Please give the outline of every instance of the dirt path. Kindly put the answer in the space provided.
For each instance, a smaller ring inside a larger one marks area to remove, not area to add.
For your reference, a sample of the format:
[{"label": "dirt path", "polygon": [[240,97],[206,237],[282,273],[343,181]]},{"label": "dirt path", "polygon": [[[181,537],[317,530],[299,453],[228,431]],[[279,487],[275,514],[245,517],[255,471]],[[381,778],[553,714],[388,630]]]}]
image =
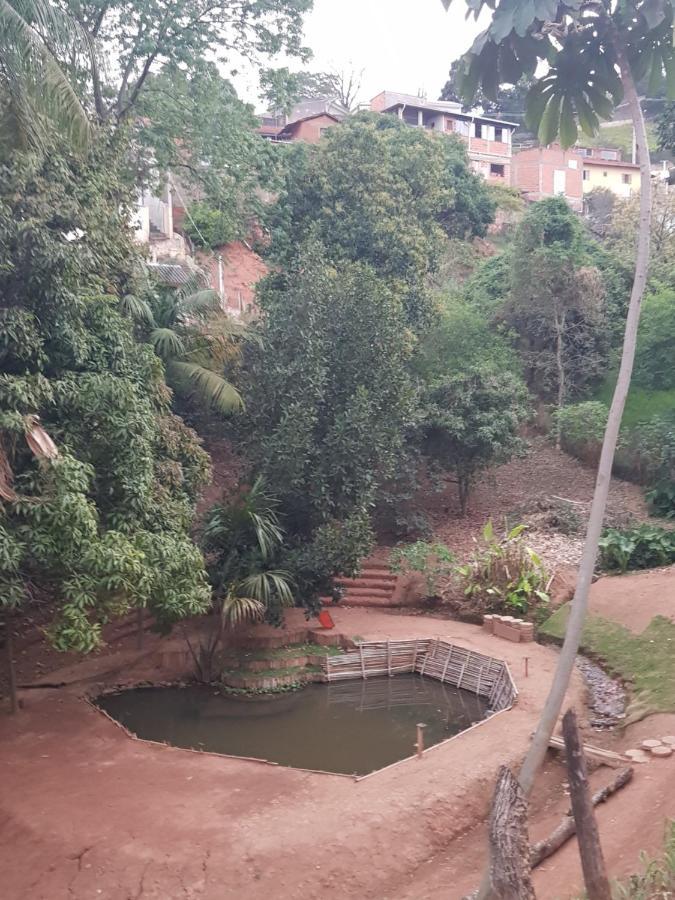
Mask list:
[{"label": "dirt path", "polygon": [[[25,707],[20,716],[0,718],[0,765],[3,771],[0,798],[0,866],[3,898],[10,900],[173,900],[180,897],[195,900],[315,900],[326,898],[378,898],[394,895],[405,877],[485,814],[497,765],[507,759],[514,766],[524,752],[555,664],[553,649],[533,644],[515,645],[494,637],[473,626],[418,616],[389,615],[374,610],[338,610],[334,613],[338,628],[348,635],[358,634],[367,639],[440,636],[507,659],[521,690],[517,707],[430,751],[421,761],[413,759],[360,781],[165,747],[131,739],[78,696],[76,689],[23,692]],[[524,654],[530,658],[530,678],[522,679]],[[579,702],[581,686],[577,680],[571,696]],[[111,672],[113,660],[101,660]],[[96,678],[90,664],[87,678]]]},{"label": "dirt path", "polygon": [[655,616],[662,616],[675,620],[675,565],[662,569],[645,571],[625,576],[604,576],[596,582],[591,593],[590,614],[621,623],[638,635],[644,630]]}]

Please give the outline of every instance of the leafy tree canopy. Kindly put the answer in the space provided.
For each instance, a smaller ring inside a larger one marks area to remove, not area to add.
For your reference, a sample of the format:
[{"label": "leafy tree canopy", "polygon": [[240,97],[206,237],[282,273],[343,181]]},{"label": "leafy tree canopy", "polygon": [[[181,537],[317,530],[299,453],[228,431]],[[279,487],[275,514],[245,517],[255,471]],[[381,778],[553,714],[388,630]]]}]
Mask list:
[{"label": "leafy tree canopy", "polygon": [[292,72],[288,67],[274,69],[270,68],[261,70],[260,79],[262,93],[272,111],[288,114],[297,101],[311,99],[334,100],[341,104],[347,112],[354,108],[360,85],[360,74],[353,72],[314,72],[308,71]]},{"label": "leafy tree canopy", "polygon": [[414,341],[405,321],[402,299],[369,265],[344,262],[335,269],[318,243],[307,245],[287,273],[270,275],[259,290],[261,348],[250,347],[245,359],[244,396],[247,412],[241,423],[245,451],[254,468],[274,490],[279,500],[279,516],[287,535],[287,550],[281,566],[293,572],[304,600],[333,574],[353,569],[372,541],[370,515],[379,484],[394,473],[402,449],[405,432],[414,415],[414,393],[406,367]]},{"label": "leafy tree canopy", "polygon": [[287,168],[284,187],[275,206],[270,210],[271,255],[283,264],[294,258],[297,246],[310,236],[320,238],[330,259],[337,264],[350,261],[368,263],[403,295],[409,321],[423,321],[428,314],[429,298],[425,283],[428,274],[437,266],[444,236],[461,237],[484,234],[494,212],[494,203],[482,180],[469,170],[463,144],[450,136],[430,135],[399,122],[395,117],[363,113],[332,129],[318,145],[297,148]]},{"label": "leafy tree canopy", "polygon": [[[195,499],[208,471],[208,459],[193,434],[172,412],[161,364],[149,346],[135,342],[132,323],[124,314],[126,297],[139,290],[126,222],[126,186],[117,178],[118,160],[111,151],[85,162],[69,159],[56,147],[45,157],[15,155],[11,167],[0,167],[0,242],[7,253],[0,271],[0,364],[0,464],[3,488],[0,509],[0,603],[17,607],[28,595],[46,597],[55,611],[50,635],[58,648],[89,650],[99,641],[101,624],[134,606],[149,606],[160,622],[203,610],[210,597],[201,556],[188,536]],[[47,459],[35,451],[29,439],[37,417],[54,442],[59,456]]]},{"label": "leafy tree canopy", "polygon": [[196,59],[188,70],[172,62],[166,64],[159,73],[148,78],[138,101],[134,140],[137,162],[138,180],[152,187],[170,171],[180,192],[179,205],[181,199],[189,206],[192,217],[196,219],[191,200],[202,199],[220,218],[222,232],[224,222],[229,223],[221,243],[247,233],[260,208],[259,187],[271,185],[278,165],[274,149],[255,132],[257,121],[250,106],[240,101],[231,82],[222,76],[214,63]]}]

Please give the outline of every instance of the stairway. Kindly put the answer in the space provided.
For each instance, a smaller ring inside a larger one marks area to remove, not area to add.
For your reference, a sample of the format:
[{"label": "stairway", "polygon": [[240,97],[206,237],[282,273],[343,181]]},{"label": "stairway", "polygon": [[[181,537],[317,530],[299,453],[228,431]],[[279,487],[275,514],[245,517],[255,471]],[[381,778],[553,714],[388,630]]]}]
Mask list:
[{"label": "stairway", "polygon": [[343,595],[340,603],[349,606],[378,607],[389,607],[399,605],[399,601],[395,594],[398,576],[391,573],[389,569],[380,559],[366,559],[362,565],[361,572],[354,578],[339,577],[335,579],[335,584],[343,590]]}]

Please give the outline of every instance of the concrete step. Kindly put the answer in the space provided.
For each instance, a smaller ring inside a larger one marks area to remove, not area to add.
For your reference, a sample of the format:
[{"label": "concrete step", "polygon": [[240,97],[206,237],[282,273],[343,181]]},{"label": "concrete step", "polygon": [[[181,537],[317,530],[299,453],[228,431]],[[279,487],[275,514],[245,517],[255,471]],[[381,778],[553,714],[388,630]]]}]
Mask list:
[{"label": "concrete step", "polygon": [[401,605],[394,602],[392,596],[384,597],[365,595],[351,595],[343,598],[340,604],[349,607],[393,607]]},{"label": "concrete step", "polygon": [[362,588],[386,590],[393,591],[396,585],[396,578],[387,579],[379,578],[368,579],[370,578],[357,577],[352,579],[340,578],[335,579],[337,585],[350,589],[355,588]]},{"label": "concrete step", "polygon": [[345,592],[343,599],[347,600],[352,597],[370,597],[391,598],[394,592],[393,589],[380,589],[369,587],[350,587]]}]

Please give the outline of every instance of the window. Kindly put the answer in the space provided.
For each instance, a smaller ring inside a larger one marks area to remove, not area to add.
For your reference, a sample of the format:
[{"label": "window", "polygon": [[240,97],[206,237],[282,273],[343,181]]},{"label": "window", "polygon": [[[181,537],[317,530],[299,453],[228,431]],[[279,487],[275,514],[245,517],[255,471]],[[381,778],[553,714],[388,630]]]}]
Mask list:
[{"label": "window", "polygon": [[477,122],[475,125],[475,137],[481,139],[487,139],[487,126]]},{"label": "window", "polygon": [[494,138],[496,142],[504,142],[504,128],[495,126],[495,131],[495,138]]},{"label": "window", "polygon": [[553,174],[553,193],[556,195],[564,195],[566,190],[566,171],[563,169],[560,170],[556,169]]},{"label": "window", "polygon": [[622,174],[622,183],[625,185],[630,185],[632,182],[632,175],[630,174],[626,173]]},{"label": "window", "polygon": [[600,153],[600,158],[607,160],[618,160],[618,151],[614,150],[602,150]]},{"label": "window", "polygon": [[329,126],[325,126],[327,127],[320,127],[319,132],[320,137],[324,137],[328,130]]},{"label": "window", "polygon": [[578,166],[578,161],[574,159],[570,159],[568,162],[568,167],[573,170],[577,170]]},{"label": "window", "polygon": [[603,177],[608,177],[608,171],[604,170],[606,171],[603,171]]},{"label": "window", "polygon": [[470,124],[468,121],[460,120],[454,120],[454,132],[468,137],[470,134]]},{"label": "window", "polygon": [[505,177],[505,168],[504,164],[494,164],[490,163],[489,174],[492,176],[501,177]]},{"label": "window", "polygon": [[590,173],[587,169],[583,169],[582,177],[583,181],[587,181],[590,180]]}]

